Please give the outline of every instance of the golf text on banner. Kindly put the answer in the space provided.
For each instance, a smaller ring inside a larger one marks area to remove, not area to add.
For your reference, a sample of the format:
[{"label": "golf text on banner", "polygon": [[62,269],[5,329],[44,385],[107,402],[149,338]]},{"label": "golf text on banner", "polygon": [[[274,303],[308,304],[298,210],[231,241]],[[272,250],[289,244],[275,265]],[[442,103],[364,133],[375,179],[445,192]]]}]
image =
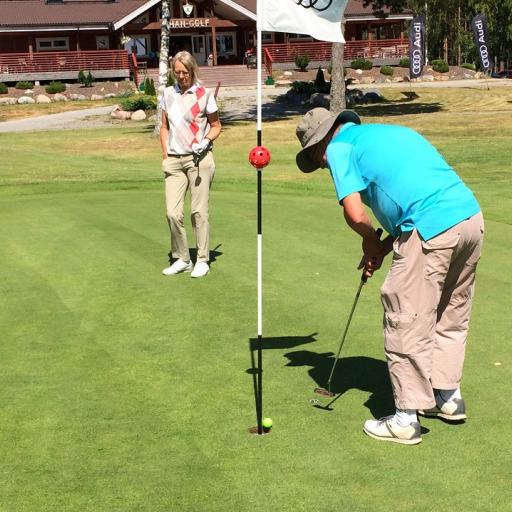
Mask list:
[{"label": "golf text on banner", "polygon": [[417,78],[421,75],[423,67],[425,63],[425,44],[424,46],[425,38],[425,17],[421,15],[414,18],[411,22],[409,29],[409,56],[410,78]]},{"label": "golf text on banner", "polygon": [[345,42],[342,31],[341,23],[347,0],[261,0],[262,7],[261,26],[258,30],[276,32],[284,32],[302,34],[307,34],[321,41]]},{"label": "golf text on banner", "polygon": [[473,38],[478,51],[482,67],[485,73],[489,72],[492,63],[491,56],[488,45],[488,36],[486,15],[480,14],[473,18],[472,22]]}]

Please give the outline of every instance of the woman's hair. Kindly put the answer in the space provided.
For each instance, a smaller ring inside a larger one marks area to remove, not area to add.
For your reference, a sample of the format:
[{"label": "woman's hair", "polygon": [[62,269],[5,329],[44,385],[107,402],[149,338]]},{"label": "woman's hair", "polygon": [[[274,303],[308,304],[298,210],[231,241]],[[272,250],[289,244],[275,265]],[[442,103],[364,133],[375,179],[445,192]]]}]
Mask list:
[{"label": "woman's hair", "polygon": [[192,81],[192,84],[200,83],[198,72],[198,67],[197,63],[195,59],[189,52],[185,51],[180,51],[172,58],[171,63],[171,72],[174,79],[176,79],[175,70],[175,63],[178,61],[185,66],[185,67],[190,74],[190,77]]}]

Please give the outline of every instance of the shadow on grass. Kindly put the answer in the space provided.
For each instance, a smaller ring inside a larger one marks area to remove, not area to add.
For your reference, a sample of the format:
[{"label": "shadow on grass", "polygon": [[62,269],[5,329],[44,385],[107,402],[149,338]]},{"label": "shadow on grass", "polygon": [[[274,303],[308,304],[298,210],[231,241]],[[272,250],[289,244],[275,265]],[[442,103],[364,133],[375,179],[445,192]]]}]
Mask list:
[{"label": "shadow on grass", "polygon": [[384,102],[361,106],[355,109],[359,115],[364,116],[378,117],[383,116],[396,116],[433,113],[440,112],[442,109],[442,104],[438,103],[429,103],[415,102],[404,100],[394,101]]},{"label": "shadow on grass", "polygon": [[[213,250],[210,250],[210,255],[209,264],[210,266],[216,261],[218,257],[222,256],[222,252],[218,251],[222,244],[218,244]],[[197,260],[197,249],[195,248],[190,248],[189,251],[191,259],[191,261],[196,262]],[[168,255],[169,260],[169,264],[172,264],[176,259],[177,258],[173,258],[171,252],[169,252]]]},{"label": "shadow on grass", "polygon": [[[379,418],[392,413],[395,409],[386,362],[368,357],[358,356],[341,358],[338,362],[331,383],[331,392],[337,395],[334,399],[325,398],[321,401],[333,403],[337,400],[346,392],[351,389],[358,389],[372,394],[364,405],[370,410],[374,417]],[[318,387],[326,388],[328,379],[335,360],[333,352],[319,353],[304,350],[284,354],[289,360],[286,366],[306,366],[311,367],[308,373]]]}]

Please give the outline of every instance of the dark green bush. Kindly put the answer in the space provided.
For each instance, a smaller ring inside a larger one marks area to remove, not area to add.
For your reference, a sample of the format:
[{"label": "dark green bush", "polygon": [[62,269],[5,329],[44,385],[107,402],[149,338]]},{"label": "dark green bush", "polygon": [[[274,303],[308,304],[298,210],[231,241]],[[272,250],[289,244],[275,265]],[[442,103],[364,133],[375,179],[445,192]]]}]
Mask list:
[{"label": "dark green bush", "polygon": [[92,87],[92,86],[94,82],[94,78],[90,70],[85,77],[84,81],[83,83],[85,87]]},{"label": "dark green bush", "polygon": [[409,68],[410,64],[410,62],[409,58],[405,57],[404,57],[400,59],[398,66],[401,67],[405,68]]},{"label": "dark green bush", "polygon": [[77,77],[77,82],[85,85],[86,77],[84,70],[80,70]]},{"label": "dark green bush", "polygon": [[66,85],[59,81],[51,81],[45,88],[46,93],[51,94],[61,93],[62,92],[66,90]]},{"label": "dark green bush", "polygon": [[393,76],[394,72],[394,68],[390,66],[386,65],[385,65],[380,68],[380,73],[387,76]]},{"label": "dark green bush", "polygon": [[321,88],[325,87],[326,83],[323,70],[322,70],[320,66],[319,65],[315,79],[315,86],[320,89]]},{"label": "dark green bush", "polygon": [[474,71],[476,70],[476,66],[474,64],[468,63],[464,63],[459,67],[466,69],[472,70]]},{"label": "dark green bush", "polygon": [[351,62],[351,67],[352,69],[371,70],[373,66],[373,65],[372,61],[367,60],[363,59],[359,58],[361,59],[356,59]]},{"label": "dark green bush", "polygon": [[436,59],[431,62],[432,67],[434,71],[441,73],[445,73],[449,71],[449,67],[446,61],[445,61],[441,59]]},{"label": "dark green bush", "polygon": [[7,94],[8,92],[8,88],[5,83],[1,83],[0,81],[0,94]]},{"label": "dark green bush", "polygon": [[140,88],[142,90],[143,90],[146,95],[152,96],[156,96],[156,91],[154,81],[152,78],[146,77],[146,78]]},{"label": "dark green bush", "polygon": [[292,84],[292,90],[299,94],[303,94],[310,95],[316,92],[315,86],[314,82],[300,81],[294,81]]},{"label": "dark green bush", "polygon": [[121,103],[122,109],[126,111],[147,110],[152,110],[156,109],[156,100],[151,96],[145,94],[134,97],[131,97],[124,100]]},{"label": "dark green bush", "polygon": [[307,55],[296,55],[294,61],[295,59],[295,64],[300,71],[305,71],[310,61],[310,57]]},{"label": "dark green bush", "polygon": [[32,82],[26,81],[20,81],[16,83],[15,88],[18,89],[22,90],[27,89],[33,89],[34,85]]}]

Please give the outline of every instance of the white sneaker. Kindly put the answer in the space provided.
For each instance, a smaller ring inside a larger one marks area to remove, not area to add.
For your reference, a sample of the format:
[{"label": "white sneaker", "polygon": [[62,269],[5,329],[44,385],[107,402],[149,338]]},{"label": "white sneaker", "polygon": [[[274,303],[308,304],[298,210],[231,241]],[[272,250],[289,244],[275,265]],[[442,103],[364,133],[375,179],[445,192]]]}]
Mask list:
[{"label": "white sneaker", "polygon": [[371,437],[378,440],[390,441],[402,444],[417,444],[421,442],[421,428],[419,422],[414,422],[406,427],[402,427],[397,424],[395,417],[393,415],[377,420],[369,420],[365,422],[363,429],[364,432]]},{"label": "white sneaker", "polygon": [[192,272],[191,275],[192,278],[196,278],[203,277],[208,274],[209,270],[209,266],[208,263],[204,262],[201,261],[196,263]]},{"label": "white sneaker", "polygon": [[162,274],[169,276],[178,274],[184,272],[191,272],[193,267],[192,262],[185,262],[181,259],[177,259],[172,265],[162,270]]}]

